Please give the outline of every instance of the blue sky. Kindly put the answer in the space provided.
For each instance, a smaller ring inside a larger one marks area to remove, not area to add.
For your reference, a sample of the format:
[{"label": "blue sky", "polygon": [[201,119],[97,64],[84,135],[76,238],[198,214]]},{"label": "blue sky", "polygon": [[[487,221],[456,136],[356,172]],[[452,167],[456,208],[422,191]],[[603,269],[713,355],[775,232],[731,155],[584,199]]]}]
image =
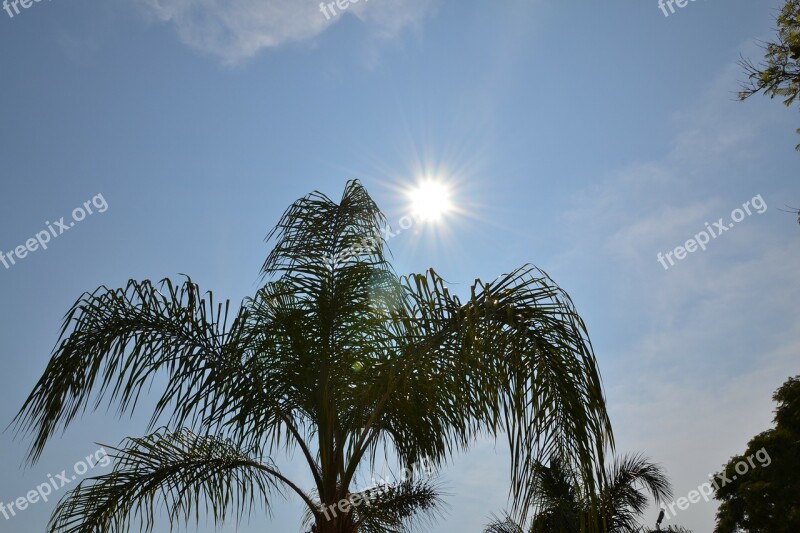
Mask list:
[{"label": "blue sky", "polygon": [[[0,266],[0,354],[0,421],[9,422],[43,370],[66,310],[83,291],[136,279],[191,276],[203,287],[235,302],[256,290],[259,268],[268,251],[262,239],[291,201],[315,189],[338,197],[347,179],[359,178],[393,222],[409,210],[402,192],[425,174],[450,182],[458,210],[433,231],[407,232],[389,241],[399,273],[435,267],[457,290],[530,262],[544,269],[571,294],[589,329],[600,362],[619,451],[640,451],[664,464],[679,496],[688,494],[771,422],[771,394],[788,376],[797,374],[800,327],[796,273],[800,228],[785,207],[798,205],[797,110],[758,96],[743,104],[733,99],[742,75],[735,62],[740,55],[757,58],[756,39],[770,37],[779,1],[699,0],[665,18],[655,0],[610,2],[378,0],[359,2],[328,22],[314,0],[58,0],[36,3],[12,18],[0,10],[0,80],[0,250],[8,252],[100,193],[108,205],[9,269]],[[121,421],[102,410],[88,414],[49,447],[39,465],[23,469],[26,444],[0,433],[0,501],[10,502],[106,444],[145,431],[145,414]],[[507,504],[508,458],[502,442],[481,442],[442,473],[450,493],[448,515],[432,531],[476,531]],[[666,271],[656,259],[759,194],[767,205]],[[277,502],[272,519],[255,517],[237,531],[299,531],[300,504],[292,500]],[[43,531],[54,502],[36,504],[9,521],[0,518],[0,532]],[[675,521],[700,533],[712,532],[715,505],[701,501],[679,514]],[[299,473],[299,465],[289,461],[284,468]]]}]

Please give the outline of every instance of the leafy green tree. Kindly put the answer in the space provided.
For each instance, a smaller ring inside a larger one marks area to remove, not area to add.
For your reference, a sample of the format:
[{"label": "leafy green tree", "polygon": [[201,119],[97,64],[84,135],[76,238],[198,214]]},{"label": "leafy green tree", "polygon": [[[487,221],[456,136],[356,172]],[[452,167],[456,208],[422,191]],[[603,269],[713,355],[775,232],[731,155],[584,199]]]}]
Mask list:
[{"label": "leafy green tree", "polygon": [[[206,511],[217,524],[271,508],[278,493],[292,494],[306,505],[309,526],[316,533],[363,533],[407,530],[416,518],[430,518],[441,498],[433,482],[414,478],[379,491],[355,491],[354,485],[382,455],[396,457],[402,466],[427,461],[436,470],[482,435],[506,436],[512,456],[511,491],[523,506],[532,503],[532,465],[555,454],[569,458],[586,477],[603,465],[603,449],[613,441],[597,364],[583,323],[566,293],[541,271],[527,265],[488,283],[476,281],[463,301],[451,293],[437,272],[398,277],[387,261],[381,232],[386,220],[359,182],[349,182],[338,204],[317,191],[293,203],[267,238],[275,245],[262,267],[263,283],[254,296],[236,308],[217,301],[191,281],[131,281],[122,289],[101,288],[81,296],[68,313],[51,361],[15,419],[17,431],[33,436],[29,459],[36,462],[51,439],[87,409],[109,404],[126,414],[137,409],[142,391],[159,390],[147,437],[132,438],[114,450],[115,464],[111,473],[84,481],[60,502],[47,528],[52,532],[97,533],[152,530],[159,506],[173,527],[195,521]],[[294,450],[308,467],[307,477],[292,480],[275,463]]]},{"label": "leafy green tree", "polygon": [[[771,98],[778,97],[782,98],[785,105],[790,106],[795,102],[800,94],[800,0],[788,0],[782,9],[777,19],[777,41],[764,43],[765,56],[764,61],[758,65],[746,59],[742,59],[740,63],[748,77],[748,81],[744,84],[739,94],[740,100],[744,100],[757,93],[763,92]],[[796,147],[800,151],[800,143]]]},{"label": "leafy green tree", "polygon": [[715,490],[715,497],[722,502],[717,513],[716,533],[735,533],[741,531],[752,533],[797,533],[800,529],[800,453],[800,375],[790,379],[777,390],[773,397],[778,405],[774,416],[775,427],[756,436],[749,442],[744,455],[732,457],[718,476],[719,481]]},{"label": "leafy green tree", "polygon": [[[484,533],[580,533],[592,529],[594,514],[600,518],[600,523],[596,530],[605,533],[634,533],[643,531],[639,521],[649,502],[648,493],[658,504],[672,497],[672,487],[662,467],[639,455],[626,455],[615,460],[605,472],[597,495],[593,494],[594,489],[582,481],[580,473],[571,468],[564,461],[551,461],[550,465],[537,464],[534,468],[534,481],[537,495],[532,518],[528,524],[521,524],[508,517],[494,521],[486,529]],[[595,514],[593,508],[597,501],[599,508]]]}]

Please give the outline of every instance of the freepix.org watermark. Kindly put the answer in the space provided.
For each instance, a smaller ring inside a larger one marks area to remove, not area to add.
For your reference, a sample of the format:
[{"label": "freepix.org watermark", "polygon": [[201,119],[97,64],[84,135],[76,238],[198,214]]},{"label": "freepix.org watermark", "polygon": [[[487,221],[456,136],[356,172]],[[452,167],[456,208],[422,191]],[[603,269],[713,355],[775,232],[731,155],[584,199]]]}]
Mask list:
[{"label": "freepix.org watermark", "polygon": [[100,449],[75,464],[72,469],[72,475],[65,470],[54,476],[49,473],[47,481],[39,485],[33,490],[7,504],[0,500],[0,515],[9,520],[32,505],[40,501],[47,502],[52,495],[73,482],[78,478],[97,466],[106,467],[111,463],[111,458],[104,449]]},{"label": "freepix.org watermark", "polygon": [[28,239],[22,244],[7,252],[0,249],[0,262],[7,270],[16,264],[18,260],[24,259],[29,253],[33,253],[39,249],[46,250],[51,240],[58,237],[95,212],[92,207],[96,209],[98,213],[103,213],[108,209],[108,205],[102,194],[97,194],[90,200],[84,202],[83,206],[75,208],[72,212],[70,221],[65,221],[65,216],[52,223],[49,221],[45,222],[46,229],[40,231],[32,238]]},{"label": "freepix.org watermark", "polygon": [[2,6],[10,18],[12,18],[16,15],[21,15],[20,6],[24,9],[29,9],[34,3],[38,3],[43,0],[3,0]]},{"label": "freepix.org watermark", "polygon": [[325,258],[328,268],[333,269],[346,264],[354,260],[360,255],[377,249],[381,237],[386,243],[404,231],[411,229],[414,225],[424,221],[425,217],[415,212],[414,216],[406,215],[398,220],[398,227],[394,228],[388,224],[379,229],[373,236],[364,237],[360,242],[353,245],[342,252]]},{"label": "freepix.org watermark", "polygon": [[684,8],[688,6],[689,2],[694,2],[697,0],[659,0],[658,5],[659,9],[663,12],[664,16],[667,17],[671,14],[675,14],[676,10],[675,5],[679,8]]},{"label": "freepix.org watermark", "polygon": [[355,4],[361,1],[367,2],[370,0],[337,0],[334,2],[324,2],[320,3],[320,12],[325,16],[327,20],[330,20],[338,15],[336,8],[337,8],[341,11],[345,11],[351,4]]},{"label": "freepix.org watermark", "polygon": [[335,504],[320,509],[324,516],[329,521],[338,516],[338,512],[345,514],[349,513],[351,509],[359,507],[362,503],[371,506],[373,500],[377,497],[396,487],[400,484],[414,479],[427,478],[433,475],[434,471],[428,459],[422,459],[421,464],[414,463],[411,467],[404,467],[401,480],[391,483],[385,479],[381,479],[378,481],[373,477],[373,486],[352,493]]},{"label": "freepix.org watermark", "polygon": [[657,255],[657,261],[663,266],[664,270],[668,270],[670,266],[676,265],[673,256],[677,260],[682,260],[686,258],[688,253],[693,253],[699,248],[705,251],[707,245],[711,240],[716,238],[733,228],[735,224],[744,220],[747,216],[751,216],[754,212],[758,214],[762,214],[767,211],[768,206],[760,194],[750,200],[744,203],[741,208],[737,208],[732,211],[730,217],[733,222],[726,224],[723,218],[712,224],[705,223],[706,228],[698,233],[693,238],[686,241],[683,246],[678,246],[672,251],[662,254],[660,251]]},{"label": "freepix.org watermark", "polygon": [[[715,488],[717,490],[749,472],[751,468],[756,468],[756,466],[767,467],[771,464],[771,457],[764,447],[755,453],[737,463],[734,468],[737,473],[729,478],[726,476],[724,471],[716,476],[709,474],[711,481],[704,483],[688,493],[687,496],[679,498],[667,506],[662,507],[666,519],[673,518],[680,511],[686,510],[691,504],[698,503],[701,498],[708,503],[713,496]],[[758,461],[758,466],[754,461],[754,459]]]}]

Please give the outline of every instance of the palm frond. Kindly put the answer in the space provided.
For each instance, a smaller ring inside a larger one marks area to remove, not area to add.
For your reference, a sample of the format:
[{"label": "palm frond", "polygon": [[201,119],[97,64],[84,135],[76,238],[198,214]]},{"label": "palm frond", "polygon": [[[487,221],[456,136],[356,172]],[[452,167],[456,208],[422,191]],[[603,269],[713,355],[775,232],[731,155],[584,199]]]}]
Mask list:
[{"label": "palm frond", "polygon": [[583,469],[584,479],[601,480],[603,448],[613,441],[596,361],[584,326],[567,295],[545,274],[533,267],[524,267],[491,283],[475,282],[465,303],[450,293],[444,281],[433,271],[404,279],[405,297],[404,307],[393,311],[392,333],[397,353],[385,363],[387,382],[377,381],[374,386],[385,391],[386,404],[375,407],[382,420],[374,425],[374,436],[385,432],[404,463],[413,463],[425,455],[436,463],[457,449],[465,449],[476,435],[485,432],[494,435],[506,433],[512,454],[512,491],[517,508],[523,515],[535,498],[534,465],[549,457],[564,457]]},{"label": "palm frond", "polygon": [[142,438],[129,439],[126,447],[112,448],[115,465],[110,474],[86,480],[61,500],[48,526],[48,531],[54,533],[112,533],[129,531],[134,528],[140,531],[152,531],[158,507],[167,509],[170,524],[199,522],[201,510],[211,515],[216,524],[221,524],[232,513],[239,520],[259,506],[269,507],[271,493],[281,490],[282,477],[272,464],[261,462],[235,447],[234,443],[209,436],[198,436],[187,430],[176,432],[164,430]]},{"label": "palm frond", "polygon": [[613,531],[628,532],[636,531],[639,527],[639,519],[646,510],[649,500],[645,493],[650,494],[657,505],[672,498],[672,487],[666,474],[661,466],[638,454],[627,454],[621,458],[616,459],[610,468],[607,476],[608,484],[603,493],[604,506]]},{"label": "palm frond", "polygon": [[274,247],[264,263],[261,271],[265,276],[288,275],[296,282],[304,278],[313,282],[307,287],[312,290],[320,287],[314,282],[330,279],[334,270],[357,261],[368,261],[377,265],[387,266],[383,252],[385,241],[379,232],[385,223],[385,217],[360,183],[354,180],[348,182],[339,204],[320,192],[314,192],[294,202],[284,213],[278,223],[265,239],[269,242],[274,241]]},{"label": "palm frond", "polygon": [[211,292],[204,297],[197,286],[188,279],[179,286],[166,279],[159,285],[131,280],[125,288],[112,290],[104,287],[83,295],[66,315],[57,347],[43,375],[17,415],[14,422],[18,431],[31,431],[35,435],[29,457],[32,462],[39,458],[47,442],[59,428],[64,428],[89,406],[93,392],[96,396],[95,409],[107,396],[109,403],[117,402],[120,413],[134,410],[142,391],[160,370],[168,374],[168,383],[153,415],[153,423],[170,406],[178,406],[172,418],[179,426],[197,414],[212,417],[234,407],[220,393],[236,383],[247,383],[232,341],[236,328],[228,326],[230,303],[215,304]]},{"label": "palm frond", "polygon": [[362,533],[407,533],[434,524],[442,515],[444,506],[442,490],[438,484],[428,479],[410,479],[391,483],[385,480],[368,488],[348,494],[339,501],[326,505],[320,505],[319,513],[312,513],[310,509],[306,509],[303,516],[304,529],[313,528],[315,521],[346,523],[348,527],[355,528]]},{"label": "palm frond", "polygon": [[509,515],[507,514],[502,517],[493,516],[491,522],[487,524],[484,530],[484,533],[526,533],[525,529],[514,521],[514,519]]},{"label": "palm frond", "polygon": [[440,487],[428,480],[408,480],[403,482],[375,487],[359,494],[365,503],[355,508],[354,524],[361,533],[405,533],[418,530],[428,525],[432,525],[441,515],[443,505]]}]

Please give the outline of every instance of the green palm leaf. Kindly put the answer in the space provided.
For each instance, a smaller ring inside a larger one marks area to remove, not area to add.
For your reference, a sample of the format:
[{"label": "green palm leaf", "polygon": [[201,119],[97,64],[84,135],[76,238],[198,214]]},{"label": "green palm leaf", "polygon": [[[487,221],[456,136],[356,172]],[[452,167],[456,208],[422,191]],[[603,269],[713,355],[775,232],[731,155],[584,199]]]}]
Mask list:
[{"label": "green palm leaf", "polygon": [[198,436],[187,430],[176,432],[165,430],[139,439],[130,439],[125,448],[111,448],[116,461],[112,473],[84,481],[60,502],[49,524],[49,530],[79,533],[102,533],[130,531],[135,523],[138,530],[152,530],[158,508],[166,508],[172,521],[200,522],[199,509],[210,512],[217,524],[224,522],[232,508],[237,519],[249,512],[260,502],[269,503],[269,495],[279,487],[276,483],[276,477],[281,477],[274,465],[257,460],[238,450],[232,443],[211,436]]}]

